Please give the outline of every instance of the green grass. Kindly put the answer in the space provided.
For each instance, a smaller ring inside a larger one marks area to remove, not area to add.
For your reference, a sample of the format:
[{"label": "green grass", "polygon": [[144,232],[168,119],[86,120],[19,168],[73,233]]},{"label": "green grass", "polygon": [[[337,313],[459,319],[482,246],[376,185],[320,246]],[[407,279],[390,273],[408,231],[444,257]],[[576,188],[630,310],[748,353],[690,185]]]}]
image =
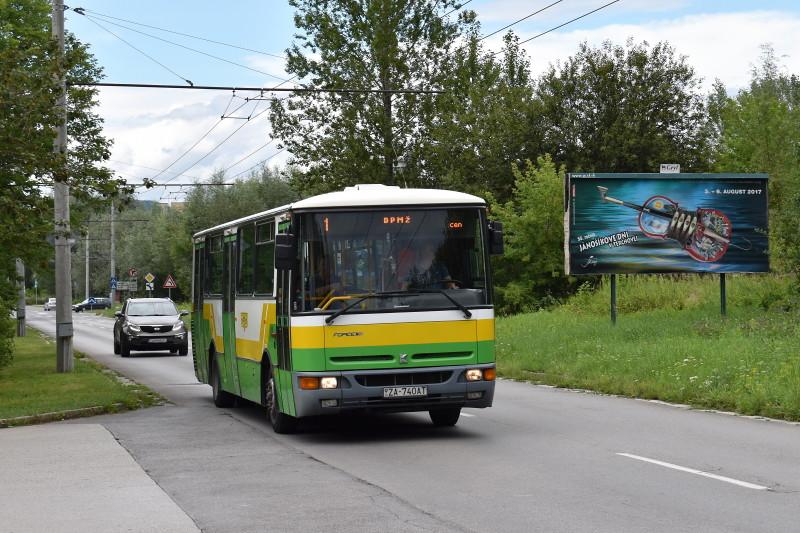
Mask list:
[{"label": "green grass", "polygon": [[121,403],[124,408],[132,409],[152,405],[161,401],[157,395],[145,387],[134,384],[124,384],[116,379],[114,374],[97,363],[76,353],[74,373],[56,373],[56,349],[53,340],[29,329],[26,337],[16,339],[16,348],[14,358],[10,366],[0,369],[0,419],[4,419],[99,406],[108,411],[118,410]]},{"label": "green grass", "polygon": [[552,310],[501,318],[497,325],[498,370],[503,376],[566,387],[590,389],[602,392],[688,404],[698,407],[730,410],[745,413],[800,421],[800,317],[795,302],[785,296],[790,281],[772,276],[728,276],[728,318],[721,318],[719,308],[719,282],[717,277],[633,277],[620,280],[618,287],[618,319],[616,327],[610,324],[608,304],[610,295],[607,286],[596,292],[584,291],[562,306]]}]

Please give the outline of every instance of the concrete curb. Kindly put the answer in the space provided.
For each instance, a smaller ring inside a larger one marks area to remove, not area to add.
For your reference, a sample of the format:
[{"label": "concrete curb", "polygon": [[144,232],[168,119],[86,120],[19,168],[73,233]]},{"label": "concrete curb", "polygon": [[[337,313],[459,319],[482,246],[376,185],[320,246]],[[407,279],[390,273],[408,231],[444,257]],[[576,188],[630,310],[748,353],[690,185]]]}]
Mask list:
[{"label": "concrete curb", "polygon": [[0,419],[0,428],[6,428],[27,425],[45,423],[64,420],[125,411],[129,410],[124,403],[117,403],[107,406],[95,406],[70,410],[37,414],[4,419]]}]

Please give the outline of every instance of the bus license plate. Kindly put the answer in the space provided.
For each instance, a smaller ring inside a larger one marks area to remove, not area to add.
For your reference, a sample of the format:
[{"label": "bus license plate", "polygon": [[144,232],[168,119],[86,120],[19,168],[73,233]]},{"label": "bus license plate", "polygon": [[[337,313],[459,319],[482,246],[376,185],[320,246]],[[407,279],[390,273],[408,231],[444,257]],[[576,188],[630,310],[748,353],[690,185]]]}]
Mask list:
[{"label": "bus license plate", "polygon": [[394,387],[385,387],[383,393],[383,398],[396,398],[419,397],[427,396],[427,386],[396,386]]},{"label": "bus license plate", "polygon": [[164,338],[153,338],[148,340],[151,343],[166,343],[168,339]]}]

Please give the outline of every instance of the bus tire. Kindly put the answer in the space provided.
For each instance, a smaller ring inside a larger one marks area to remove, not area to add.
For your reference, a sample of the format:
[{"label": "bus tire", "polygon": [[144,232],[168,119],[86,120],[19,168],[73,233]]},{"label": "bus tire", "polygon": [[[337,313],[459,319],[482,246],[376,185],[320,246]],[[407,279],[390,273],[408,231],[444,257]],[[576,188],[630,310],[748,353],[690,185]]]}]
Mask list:
[{"label": "bus tire", "polygon": [[272,372],[269,372],[265,393],[267,414],[274,431],[279,434],[289,434],[296,431],[297,419],[280,411],[277,392],[274,378]]},{"label": "bus tire", "polygon": [[216,358],[214,358],[211,368],[211,372],[212,396],[215,407],[221,408],[232,407],[235,403],[235,399],[233,395],[222,389],[220,374]]},{"label": "bus tire", "polygon": [[460,416],[461,407],[456,407],[454,408],[450,408],[434,409],[429,411],[430,418],[434,425],[438,427],[450,427],[455,426]]}]

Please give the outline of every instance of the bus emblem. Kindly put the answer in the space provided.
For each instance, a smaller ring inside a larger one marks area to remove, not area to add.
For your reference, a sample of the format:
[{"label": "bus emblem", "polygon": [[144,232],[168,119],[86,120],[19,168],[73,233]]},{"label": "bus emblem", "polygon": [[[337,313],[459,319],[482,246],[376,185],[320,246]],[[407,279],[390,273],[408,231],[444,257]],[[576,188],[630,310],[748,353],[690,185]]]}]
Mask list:
[{"label": "bus emblem", "polygon": [[408,364],[408,354],[407,354],[403,353],[405,354],[400,354],[399,364]]}]

